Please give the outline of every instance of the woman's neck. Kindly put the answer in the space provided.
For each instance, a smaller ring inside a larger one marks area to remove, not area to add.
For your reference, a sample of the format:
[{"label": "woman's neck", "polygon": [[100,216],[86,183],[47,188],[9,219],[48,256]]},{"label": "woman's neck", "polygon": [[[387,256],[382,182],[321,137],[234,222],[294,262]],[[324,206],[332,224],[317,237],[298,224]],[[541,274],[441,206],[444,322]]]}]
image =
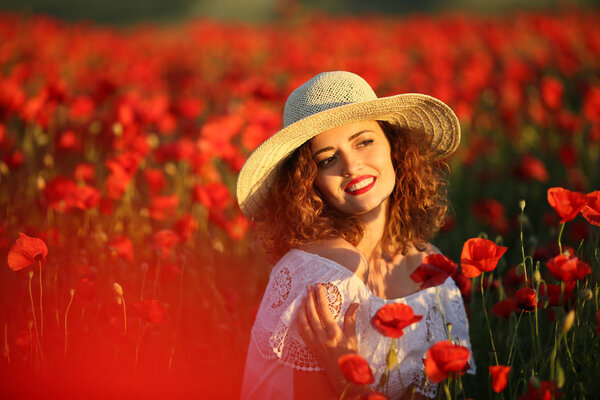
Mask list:
[{"label": "woman's neck", "polygon": [[387,220],[386,204],[382,204],[382,207],[379,207],[371,212],[371,213],[360,216],[361,222],[364,228],[363,236],[357,247],[367,260],[371,261],[375,257],[381,255],[381,242],[385,228],[386,218]]}]

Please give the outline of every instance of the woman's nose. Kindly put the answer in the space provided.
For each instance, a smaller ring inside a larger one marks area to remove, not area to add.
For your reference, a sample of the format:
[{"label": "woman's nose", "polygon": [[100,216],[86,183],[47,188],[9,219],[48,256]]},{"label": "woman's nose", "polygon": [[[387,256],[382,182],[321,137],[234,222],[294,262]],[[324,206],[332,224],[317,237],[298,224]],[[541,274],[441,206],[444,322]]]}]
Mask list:
[{"label": "woman's nose", "polygon": [[352,176],[356,174],[361,168],[362,164],[359,159],[350,155],[345,155],[341,157],[342,159],[342,172],[343,176]]}]

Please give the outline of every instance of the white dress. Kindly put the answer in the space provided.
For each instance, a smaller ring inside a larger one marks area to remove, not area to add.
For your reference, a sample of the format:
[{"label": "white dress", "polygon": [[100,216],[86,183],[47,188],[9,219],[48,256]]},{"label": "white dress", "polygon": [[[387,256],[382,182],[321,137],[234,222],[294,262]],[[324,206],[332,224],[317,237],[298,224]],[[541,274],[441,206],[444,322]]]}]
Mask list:
[{"label": "white dress", "polygon": [[[393,399],[401,397],[408,385],[415,385],[417,392],[431,398],[437,394],[437,386],[426,379],[422,360],[428,348],[436,342],[447,339],[436,293],[436,287],[432,287],[398,299],[384,299],[374,295],[356,275],[341,265],[329,259],[297,249],[292,249],[274,266],[252,330],[241,393],[241,400],[260,399],[293,399],[293,369],[308,371],[318,371],[322,369],[299,335],[297,327],[297,312],[306,295],[306,286],[324,283],[332,314],[339,325],[343,328],[343,317],[348,307],[355,302],[359,303],[356,325],[359,354],[369,362],[375,377],[374,389],[385,368],[385,361],[392,339],[382,335],[371,326],[370,319],[385,304],[396,302],[410,305],[415,313],[423,316],[422,320],[405,328],[404,333],[397,341],[398,365],[390,374],[386,393]],[[437,286],[446,322],[452,323],[451,335],[453,340],[471,349],[466,315],[461,294],[453,279],[449,278],[441,285]],[[469,373],[474,373],[475,365],[471,356]]]}]

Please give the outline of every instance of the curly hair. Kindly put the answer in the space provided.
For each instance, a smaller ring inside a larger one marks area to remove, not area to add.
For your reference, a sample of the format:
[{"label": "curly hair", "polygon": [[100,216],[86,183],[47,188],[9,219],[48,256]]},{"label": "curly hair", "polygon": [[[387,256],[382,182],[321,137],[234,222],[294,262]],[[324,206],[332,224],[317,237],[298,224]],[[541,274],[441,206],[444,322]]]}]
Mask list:
[{"label": "curly hair", "polygon": [[[310,151],[310,142],[305,142],[282,163],[269,197],[265,202],[262,214],[256,217],[255,239],[261,243],[268,259],[274,262],[292,248],[314,241],[339,237],[356,246],[362,238],[364,229],[357,216],[344,214],[333,207],[328,206],[314,186],[318,170]],[[381,244],[387,255],[394,255],[399,252],[406,254],[410,244],[423,251],[428,242],[443,224],[448,209],[446,176],[448,172],[448,165],[442,161],[434,161],[430,153],[429,136],[422,131],[399,127],[383,121],[378,121],[390,144],[392,162],[396,176],[396,184],[388,202],[387,219]]]}]

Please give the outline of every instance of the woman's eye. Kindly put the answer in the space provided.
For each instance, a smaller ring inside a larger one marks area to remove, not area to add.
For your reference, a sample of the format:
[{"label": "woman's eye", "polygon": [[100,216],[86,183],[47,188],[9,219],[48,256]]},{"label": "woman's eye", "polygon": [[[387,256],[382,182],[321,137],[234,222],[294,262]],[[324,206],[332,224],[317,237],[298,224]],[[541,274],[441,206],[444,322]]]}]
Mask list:
[{"label": "woman's eye", "polygon": [[330,157],[328,157],[319,161],[317,164],[319,168],[323,168],[329,165],[334,159],[334,157],[332,156]]},{"label": "woman's eye", "polygon": [[360,147],[365,147],[373,143],[373,139],[368,139],[361,141],[359,144]]}]

